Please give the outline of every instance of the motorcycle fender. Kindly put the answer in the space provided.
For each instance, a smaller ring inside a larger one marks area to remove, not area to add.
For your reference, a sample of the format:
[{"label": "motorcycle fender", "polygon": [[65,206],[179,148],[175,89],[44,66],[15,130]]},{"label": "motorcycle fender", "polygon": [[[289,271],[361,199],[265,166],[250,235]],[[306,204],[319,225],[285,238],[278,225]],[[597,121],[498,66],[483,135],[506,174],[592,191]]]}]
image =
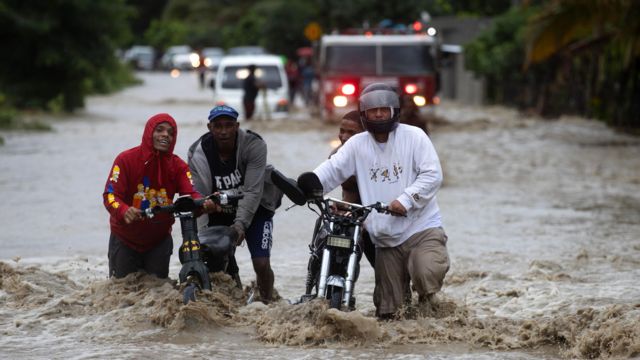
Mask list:
[{"label": "motorcycle fender", "polygon": [[326,285],[327,284],[328,285],[340,287],[344,288],[345,286],[345,279],[341,276],[335,275],[331,275],[327,277]]}]

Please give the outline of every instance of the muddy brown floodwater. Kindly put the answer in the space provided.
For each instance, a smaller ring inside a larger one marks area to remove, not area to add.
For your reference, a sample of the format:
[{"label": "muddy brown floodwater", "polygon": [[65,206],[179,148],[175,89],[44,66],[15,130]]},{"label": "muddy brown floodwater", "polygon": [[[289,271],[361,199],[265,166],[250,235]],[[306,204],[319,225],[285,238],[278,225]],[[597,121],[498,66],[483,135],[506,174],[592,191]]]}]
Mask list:
[{"label": "muddy brown floodwater", "polygon": [[[550,121],[524,116],[512,110],[490,107],[472,108],[449,102],[438,109],[439,121],[433,124],[432,137],[443,165],[445,181],[438,198],[449,239],[451,270],[447,275],[439,306],[435,310],[409,309],[403,321],[378,322],[372,312],[373,271],[364,260],[356,289],[357,311],[346,313],[329,310],[322,300],[293,306],[286,301],[302,295],[314,214],[302,206],[284,210],[291,203],[286,199],[276,214],[272,260],[280,302],[266,306],[259,303],[245,305],[247,292],[235,289],[228,276],[214,275],[214,291],[201,294],[198,302],[183,306],[175,280],[161,280],[137,274],[118,280],[107,280],[108,216],[101,203],[101,191],[113,160],[121,150],[138,145],[146,119],[157,112],[169,112],[178,120],[179,136],[175,152],[184,158],[189,145],[205,130],[205,118],[213,103],[211,92],[200,90],[194,73],[172,78],[163,73],[139,74],[145,83],[114,95],[89,98],[86,110],[76,115],[49,119],[55,131],[47,133],[2,132],[6,144],[0,147],[0,220],[0,358],[24,359],[76,358],[254,358],[327,359],[340,358],[447,359],[628,358],[640,356],[640,138],[614,132],[598,122],[568,117]],[[336,126],[325,124],[299,109],[286,119],[241,124],[263,135],[269,146],[269,161],[290,177],[311,169],[326,158],[337,135]],[[238,250],[242,281],[247,285],[255,278],[246,247]],[[177,256],[172,257],[170,277],[176,279],[180,266]],[[174,238],[179,238],[179,225],[174,226]]]}]

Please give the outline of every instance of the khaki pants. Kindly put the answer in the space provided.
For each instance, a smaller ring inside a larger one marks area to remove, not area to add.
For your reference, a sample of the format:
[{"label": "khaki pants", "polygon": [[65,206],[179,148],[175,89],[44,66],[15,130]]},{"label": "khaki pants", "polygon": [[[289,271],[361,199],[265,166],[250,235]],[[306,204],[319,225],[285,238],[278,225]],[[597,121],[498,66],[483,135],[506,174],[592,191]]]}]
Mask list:
[{"label": "khaki pants", "polygon": [[409,291],[409,282],[413,282],[413,288],[421,295],[436,293],[441,289],[445,275],[449,269],[449,261],[448,252],[446,247],[447,237],[443,229],[439,227],[426,229],[413,235],[402,244],[391,248],[376,247],[375,278],[374,303],[376,307],[376,312],[378,316],[395,313],[403,303],[406,295]]}]

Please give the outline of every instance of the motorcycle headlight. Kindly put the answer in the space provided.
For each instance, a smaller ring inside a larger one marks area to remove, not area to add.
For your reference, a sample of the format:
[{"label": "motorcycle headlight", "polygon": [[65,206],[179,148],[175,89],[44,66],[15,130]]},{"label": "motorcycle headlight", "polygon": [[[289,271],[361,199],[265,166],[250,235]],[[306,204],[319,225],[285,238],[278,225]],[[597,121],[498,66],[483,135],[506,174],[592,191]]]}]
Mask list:
[{"label": "motorcycle headlight", "polygon": [[328,247],[329,246],[336,247],[350,249],[352,248],[352,240],[351,238],[334,235],[329,235],[327,242]]}]

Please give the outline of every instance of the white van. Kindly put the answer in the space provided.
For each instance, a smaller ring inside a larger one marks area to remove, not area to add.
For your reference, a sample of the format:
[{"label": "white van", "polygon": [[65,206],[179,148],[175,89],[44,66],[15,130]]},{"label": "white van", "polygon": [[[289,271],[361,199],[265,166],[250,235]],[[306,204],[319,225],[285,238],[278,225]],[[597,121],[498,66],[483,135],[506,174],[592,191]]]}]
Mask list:
[{"label": "white van", "polygon": [[244,117],[242,101],[243,95],[243,80],[249,75],[248,66],[252,64],[256,66],[256,78],[265,85],[266,89],[261,89],[256,99],[254,119],[282,118],[288,114],[289,107],[288,96],[288,82],[281,58],[274,55],[243,55],[239,56],[224,56],[221,61],[212,84],[216,105],[225,104],[234,108]]}]

